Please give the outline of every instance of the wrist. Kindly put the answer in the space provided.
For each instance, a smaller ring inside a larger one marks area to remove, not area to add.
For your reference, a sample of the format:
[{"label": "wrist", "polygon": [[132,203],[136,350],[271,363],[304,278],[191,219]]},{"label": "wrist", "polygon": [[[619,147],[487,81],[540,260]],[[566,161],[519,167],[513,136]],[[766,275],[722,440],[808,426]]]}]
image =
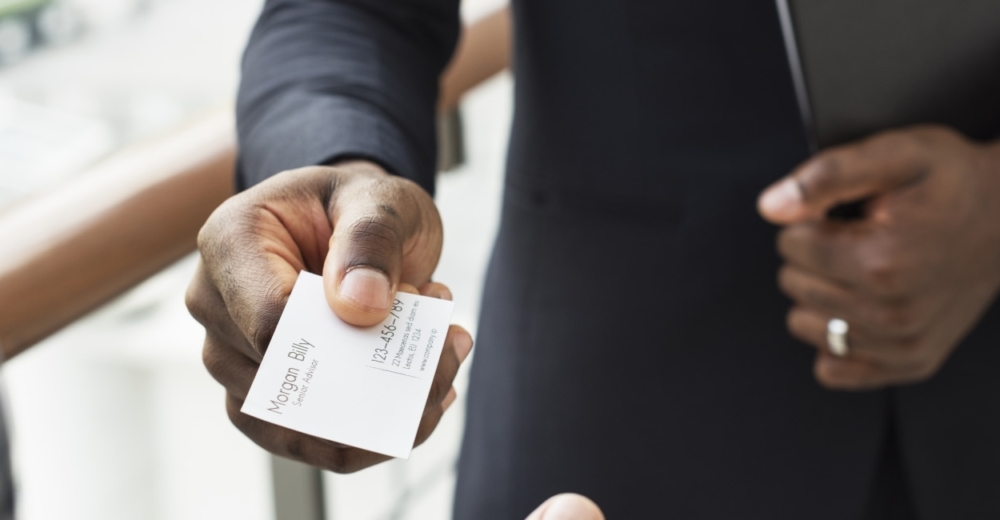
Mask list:
[{"label": "wrist", "polygon": [[378,176],[386,176],[391,175],[380,165],[371,161],[363,159],[344,159],[329,163],[329,166],[344,170],[350,173],[355,173]]}]

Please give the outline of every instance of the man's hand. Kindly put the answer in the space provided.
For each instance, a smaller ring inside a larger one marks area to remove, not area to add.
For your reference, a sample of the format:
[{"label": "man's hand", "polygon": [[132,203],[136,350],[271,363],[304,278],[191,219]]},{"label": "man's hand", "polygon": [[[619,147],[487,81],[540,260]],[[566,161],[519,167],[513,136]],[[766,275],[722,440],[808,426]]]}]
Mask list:
[{"label": "man's hand", "polygon": [[[972,143],[951,130],[938,127],[917,127],[878,135],[862,142],[825,151],[764,192],[759,201],[759,210],[766,220],[785,226],[778,238],[778,250],[786,262],[779,274],[779,286],[795,303],[786,320],[792,335],[818,348],[814,374],[824,386],[842,389],[870,389],[922,381],[936,373],[962,338],[971,330],[994,299],[1000,286],[1000,146]],[[834,317],[847,321],[849,352],[843,359],[830,354],[826,342],[826,325]],[[840,221],[826,216],[831,207],[864,200],[861,219]]]},{"label": "man's hand", "polygon": [[[407,180],[389,175],[372,163],[354,162],[332,167],[314,167],[284,172],[230,199],[215,211],[198,235],[201,263],[187,293],[187,304],[193,316],[207,329],[203,357],[209,373],[226,388],[228,416],[237,428],[268,451],[332,471],[349,473],[380,462],[388,457],[301,434],[243,414],[239,412],[300,270],[323,274],[328,303],[341,319],[357,326],[379,324],[387,315],[396,290],[450,299],[450,292],[443,285],[429,282],[442,248],[441,221],[431,198],[422,188]],[[459,366],[472,349],[472,337],[459,326],[450,327],[416,439],[418,445],[428,437],[456,395],[451,385]]]}]

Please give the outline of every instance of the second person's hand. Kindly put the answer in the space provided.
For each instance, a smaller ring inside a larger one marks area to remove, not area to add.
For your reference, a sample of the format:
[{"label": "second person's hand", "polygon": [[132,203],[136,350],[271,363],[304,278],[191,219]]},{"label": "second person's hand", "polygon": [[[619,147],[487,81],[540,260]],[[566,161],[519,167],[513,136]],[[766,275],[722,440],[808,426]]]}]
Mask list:
[{"label": "second person's hand", "polygon": [[[778,249],[785,261],[779,276],[779,286],[795,303],[788,316],[788,329],[794,336],[818,348],[814,369],[817,380],[829,388],[863,390],[921,382],[936,374],[995,299],[1000,287],[1000,206],[995,202],[1000,194],[1000,144],[975,142],[946,127],[920,126],[885,132],[859,142],[828,149],[767,190],[760,200],[760,211],[768,221],[784,226],[778,237]],[[827,344],[826,330],[832,317],[848,322],[846,355],[834,355]],[[848,220],[830,218],[827,211],[839,205],[863,200],[860,218]]]},{"label": "second person's hand", "polygon": [[563,493],[549,498],[525,519],[528,520],[604,520],[605,518],[599,507],[590,499],[582,495],[571,493]]}]

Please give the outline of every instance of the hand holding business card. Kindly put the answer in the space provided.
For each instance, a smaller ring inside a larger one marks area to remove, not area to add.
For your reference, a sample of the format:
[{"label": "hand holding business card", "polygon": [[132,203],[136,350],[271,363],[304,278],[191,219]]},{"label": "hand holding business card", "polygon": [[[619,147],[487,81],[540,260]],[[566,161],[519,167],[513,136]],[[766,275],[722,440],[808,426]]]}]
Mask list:
[{"label": "hand holding business card", "polygon": [[241,411],[264,421],[324,439],[394,457],[408,458],[440,358],[454,305],[449,301],[400,292],[396,295],[387,318],[380,325],[364,328],[347,325],[327,307],[321,277],[303,271],[296,282]]},{"label": "hand holding business card", "polygon": [[[300,272],[324,272],[322,297],[312,307],[348,323],[363,327],[382,324],[392,311],[399,293],[409,291],[450,300],[450,294],[444,286],[430,282],[440,256],[443,240],[440,218],[429,194],[414,182],[389,174],[373,163],[354,161],[338,163],[335,167],[311,167],[283,172],[229,199],[212,214],[199,234],[200,265],[187,293],[186,303],[193,316],[206,328],[203,357],[208,372],[226,389],[226,413],[235,426],[252,441],[274,454],[336,472],[353,472],[386,460],[390,456],[336,442],[274,424],[241,412]],[[415,439],[417,445],[431,435],[447,406],[456,399],[452,384],[460,364],[471,349],[472,337],[459,326],[447,326],[436,369],[422,404]],[[347,422],[353,419],[338,417],[315,397],[332,372],[329,357],[321,357],[309,377],[312,346],[322,350],[325,339],[297,338],[300,355],[310,361],[294,370],[298,409],[321,410],[331,422]],[[417,345],[409,370],[422,366],[425,352],[429,363],[435,352],[426,350],[433,327],[420,326],[419,339],[408,336],[406,341]],[[293,344],[284,345],[284,360],[293,361],[288,355]],[[386,452],[403,454],[395,443]],[[399,363],[404,367],[410,353],[405,351]],[[402,379],[406,376],[386,373],[386,377]],[[389,369],[397,369],[387,354]]]}]

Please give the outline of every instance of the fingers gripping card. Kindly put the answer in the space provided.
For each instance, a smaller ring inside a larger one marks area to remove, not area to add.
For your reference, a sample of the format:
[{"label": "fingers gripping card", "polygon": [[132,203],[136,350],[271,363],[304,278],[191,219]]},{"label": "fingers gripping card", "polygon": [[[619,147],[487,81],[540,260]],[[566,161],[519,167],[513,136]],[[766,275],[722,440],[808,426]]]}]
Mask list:
[{"label": "fingers gripping card", "polygon": [[399,458],[409,458],[444,343],[454,305],[449,301],[398,292],[387,319],[380,325],[368,328],[355,327],[342,322],[327,305],[321,277],[302,271],[292,291],[241,411],[256,418],[300,432],[347,445]]}]

